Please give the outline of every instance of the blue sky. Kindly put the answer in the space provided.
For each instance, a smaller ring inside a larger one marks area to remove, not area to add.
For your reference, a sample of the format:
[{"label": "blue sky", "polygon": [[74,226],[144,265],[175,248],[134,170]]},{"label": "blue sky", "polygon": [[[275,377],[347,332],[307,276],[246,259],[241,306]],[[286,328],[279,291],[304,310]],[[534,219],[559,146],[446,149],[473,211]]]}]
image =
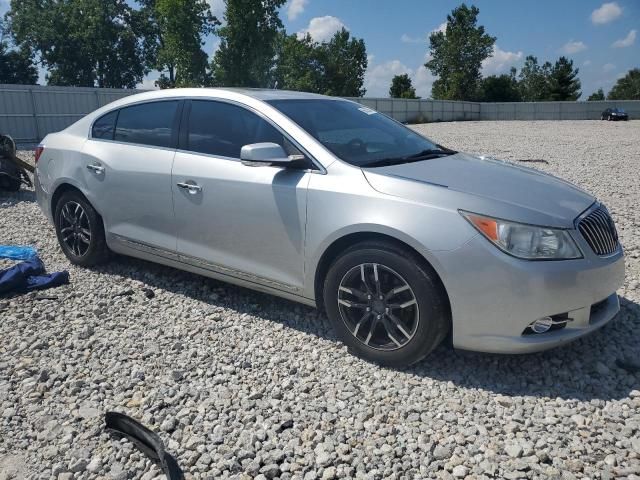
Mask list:
[{"label": "blue sky", "polygon": [[[618,78],[634,67],[640,67],[640,0],[618,0],[610,2],[599,0],[547,0],[525,1],[501,0],[475,0],[474,4],[480,9],[479,22],[489,33],[497,38],[493,57],[485,62],[483,73],[487,75],[505,73],[513,66],[520,67],[527,55],[532,54],[538,57],[540,63],[548,60],[554,62],[561,54],[572,58],[579,69],[584,99],[599,87],[608,91]],[[429,97],[433,78],[423,65],[428,54],[428,34],[446,22],[446,15],[461,2],[450,0],[291,0],[281,9],[281,17],[288,33],[309,31],[316,40],[328,39],[339,27],[345,26],[353,35],[364,39],[369,57],[369,66],[366,77],[367,96],[387,96],[391,79],[395,74],[408,73],[412,78],[419,94],[424,98]],[[224,10],[224,0],[208,0],[214,13],[221,17]],[[207,38],[205,49],[211,55],[217,46],[217,38]],[[157,74],[151,74],[144,83],[150,87]],[[6,9],[9,0],[0,0],[0,12]]]}]

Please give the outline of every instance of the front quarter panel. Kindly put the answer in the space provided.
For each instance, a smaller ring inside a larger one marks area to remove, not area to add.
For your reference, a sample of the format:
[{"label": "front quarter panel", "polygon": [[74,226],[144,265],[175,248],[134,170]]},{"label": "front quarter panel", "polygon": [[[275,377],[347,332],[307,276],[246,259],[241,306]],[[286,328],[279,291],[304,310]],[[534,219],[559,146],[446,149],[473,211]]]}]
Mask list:
[{"label": "front quarter panel", "polygon": [[[441,252],[448,252],[459,248],[478,234],[460,215],[456,209],[442,207],[435,204],[421,204],[377,192],[369,184],[360,169],[335,163],[326,175],[313,175],[309,183],[307,231],[307,280],[305,284],[305,297],[315,298],[315,274],[323,254],[334,242],[347,235],[357,233],[377,233],[392,237],[408,245],[424,256],[436,271],[440,273],[441,267],[438,258]],[[424,188],[441,188],[436,186]]]}]

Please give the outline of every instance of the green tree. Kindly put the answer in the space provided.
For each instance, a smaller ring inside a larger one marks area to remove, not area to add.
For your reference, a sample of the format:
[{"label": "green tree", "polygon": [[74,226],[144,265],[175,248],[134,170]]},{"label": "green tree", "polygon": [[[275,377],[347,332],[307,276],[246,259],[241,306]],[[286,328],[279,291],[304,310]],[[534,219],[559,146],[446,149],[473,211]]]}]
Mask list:
[{"label": "green tree", "polygon": [[479,95],[480,101],[487,102],[517,102],[521,101],[521,97],[518,84],[516,77],[516,69],[512,68],[509,74],[504,74],[497,76],[493,75],[482,79],[479,90]]},{"label": "green tree", "polygon": [[602,88],[599,88],[598,90],[590,95],[587,100],[590,101],[601,101],[605,100],[605,95]]},{"label": "green tree", "polygon": [[327,95],[354,97],[362,97],[367,92],[363,87],[365,74],[368,63],[365,44],[362,39],[352,38],[347,30],[343,28],[336,32],[329,42],[320,44],[321,60],[324,66],[323,93]]},{"label": "green tree", "polygon": [[434,99],[467,100],[475,99],[481,77],[480,71],[482,62],[490,56],[495,42],[495,37],[486,34],[483,26],[477,26],[478,8],[474,6],[468,7],[464,3],[452,11],[447,17],[447,23],[446,32],[437,31],[430,35],[430,50],[431,58],[425,65],[437,78],[433,84],[432,95]]},{"label": "green tree", "polygon": [[38,71],[33,62],[33,57],[30,51],[26,48],[16,49],[10,49],[6,43],[0,41],[0,84],[36,84],[38,79]]},{"label": "green tree", "polygon": [[217,30],[221,41],[219,49],[215,53],[212,65],[215,85],[223,86],[256,87],[271,87],[278,35],[283,26],[278,14],[278,10],[287,0],[226,0],[226,9],[225,16],[226,24]]},{"label": "green tree", "polygon": [[33,55],[29,49],[25,47],[17,49],[12,48],[8,41],[5,41],[6,28],[4,22],[0,18],[0,84],[36,84],[38,79],[38,72],[34,62]]},{"label": "green tree", "polygon": [[275,80],[274,86],[280,89],[318,93],[323,93],[323,86],[324,66],[320,49],[318,43],[314,42],[309,34],[299,39],[296,35],[288,35],[282,32],[277,43],[277,60],[274,74]]},{"label": "green tree", "polygon": [[294,35],[286,35],[283,31],[278,42],[276,66],[274,72],[275,83],[279,89],[286,89],[340,96],[362,96],[366,92],[363,88],[364,76],[367,66],[366,48],[363,40],[350,37],[349,31],[343,30],[335,34],[328,42],[319,43],[314,41],[309,34],[301,38]]},{"label": "green tree", "polygon": [[520,71],[518,84],[522,101],[532,102],[549,100],[551,99],[550,88],[550,79],[552,67],[551,62],[545,62],[541,67],[538,63],[537,57],[531,55],[526,57],[524,64]]},{"label": "green tree", "polygon": [[579,69],[573,67],[573,62],[562,55],[556,62],[551,71],[550,80],[550,96],[553,101],[576,101],[581,95],[581,83],[578,77]]},{"label": "green tree", "polygon": [[208,57],[202,48],[204,44],[203,37],[211,33],[219,22],[212,14],[207,0],[138,0],[142,7],[139,14],[142,18],[141,25],[143,32],[146,60],[149,67],[162,73],[156,84],[162,88],[201,86],[207,83]]},{"label": "green tree", "polygon": [[634,68],[628,72],[625,76],[619,79],[611,90],[608,95],[608,99],[613,100],[640,100],[640,68]]},{"label": "green tree", "polygon": [[393,77],[389,92],[389,96],[393,98],[398,98],[417,99],[415,89],[412,84],[411,78],[406,73],[401,75],[396,75]]},{"label": "green tree", "polygon": [[48,69],[47,82],[53,85],[120,87],[132,88],[140,83],[146,72],[142,46],[140,42],[136,12],[123,0],[12,0],[7,17],[10,21],[15,43],[36,53],[44,66]]}]

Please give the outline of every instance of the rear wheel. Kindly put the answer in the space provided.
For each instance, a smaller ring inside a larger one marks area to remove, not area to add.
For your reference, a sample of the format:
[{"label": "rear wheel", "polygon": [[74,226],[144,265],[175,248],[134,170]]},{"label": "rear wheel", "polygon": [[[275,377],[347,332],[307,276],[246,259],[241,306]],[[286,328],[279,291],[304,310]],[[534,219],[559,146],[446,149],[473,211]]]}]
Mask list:
[{"label": "rear wheel", "polygon": [[62,195],[55,208],[54,219],[57,237],[63,251],[71,263],[83,266],[92,266],[106,261],[108,257],[108,249],[106,245],[103,223],[99,215],[83,195],[74,191],[68,191]]},{"label": "rear wheel", "polygon": [[403,367],[419,361],[431,352],[446,336],[449,326],[449,320],[446,296],[434,272],[421,265],[421,260],[393,244],[384,242],[365,242],[350,248],[334,261],[328,272],[324,287],[324,302],[327,313],[341,339],[353,353],[363,358],[386,366]]}]

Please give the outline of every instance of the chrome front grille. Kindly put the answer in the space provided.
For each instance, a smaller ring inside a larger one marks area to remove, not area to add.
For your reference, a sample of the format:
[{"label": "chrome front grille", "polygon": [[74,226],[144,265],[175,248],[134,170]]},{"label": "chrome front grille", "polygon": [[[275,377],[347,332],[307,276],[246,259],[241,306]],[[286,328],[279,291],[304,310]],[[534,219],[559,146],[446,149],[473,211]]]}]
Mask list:
[{"label": "chrome front grille", "polygon": [[604,205],[599,205],[596,209],[580,220],[578,226],[579,230],[589,245],[596,254],[600,256],[610,255],[618,249],[618,237],[615,225],[608,211]]}]

